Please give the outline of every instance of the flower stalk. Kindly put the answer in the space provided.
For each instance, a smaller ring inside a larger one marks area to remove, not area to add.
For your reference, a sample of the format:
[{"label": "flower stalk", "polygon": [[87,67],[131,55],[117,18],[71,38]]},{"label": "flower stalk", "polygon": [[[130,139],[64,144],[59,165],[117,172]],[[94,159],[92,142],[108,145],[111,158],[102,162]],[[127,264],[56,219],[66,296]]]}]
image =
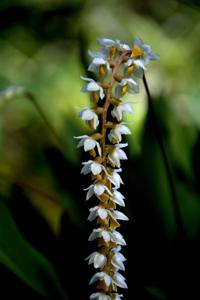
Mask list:
[{"label": "flower stalk", "polygon": [[99,200],[94,207],[89,209],[88,221],[95,221],[97,226],[90,235],[88,240],[91,241],[97,240],[97,250],[87,257],[88,263],[93,264],[94,268],[98,270],[91,279],[89,284],[96,283],[96,290],[90,297],[91,300],[119,300],[124,296],[118,291],[121,289],[127,289],[126,279],[119,271],[125,271],[125,267],[124,262],[127,260],[121,252],[122,246],[126,246],[126,242],[121,233],[117,230],[121,225],[121,221],[128,221],[128,217],[122,212],[118,210],[118,206],[125,207],[125,198],[118,190],[123,182],[119,173],[122,171],[121,166],[121,161],[128,159],[126,154],[123,148],[127,147],[128,143],[121,143],[124,135],[131,134],[130,129],[122,122],[123,114],[132,112],[132,108],[131,103],[122,98],[129,93],[134,94],[139,92],[137,81],[143,78],[144,71],[150,61],[158,59],[158,55],[152,52],[151,47],[145,44],[138,38],[134,39],[132,46],[126,45],[118,40],[104,39],[97,39],[101,46],[100,52],[96,52],[88,51],[93,60],[89,66],[88,70],[96,73],[99,78],[97,82],[93,79],[80,77],[87,82],[82,88],[82,92],[89,92],[95,107],[91,109],[86,107],[79,115],[86,123],[90,129],[97,130],[89,136],[86,135],[74,137],[80,140],[77,147],[83,147],[85,152],[89,153],[90,159],[83,163],[81,173],[85,175],[91,174],[92,183],[85,189],[86,193],[86,201],[93,197]]}]

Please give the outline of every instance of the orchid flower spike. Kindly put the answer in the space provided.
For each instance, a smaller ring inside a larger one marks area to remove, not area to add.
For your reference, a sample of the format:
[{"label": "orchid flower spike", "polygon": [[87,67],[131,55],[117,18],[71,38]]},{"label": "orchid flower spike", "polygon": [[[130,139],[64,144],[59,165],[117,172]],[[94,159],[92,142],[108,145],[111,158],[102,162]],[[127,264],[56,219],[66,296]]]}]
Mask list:
[{"label": "orchid flower spike", "polygon": [[123,210],[125,206],[125,197],[119,190],[121,186],[124,182],[121,176],[122,170],[121,166],[123,161],[129,158],[124,150],[129,144],[123,141],[124,136],[132,134],[126,123],[122,121],[124,114],[133,112],[132,103],[121,98],[129,93],[134,95],[139,92],[139,82],[143,76],[150,62],[159,59],[159,55],[154,53],[149,45],[143,43],[141,39],[135,38],[131,46],[119,40],[115,40],[108,38],[97,38],[100,48],[98,52],[88,51],[91,61],[88,70],[96,75],[97,81],[91,78],[81,77],[85,82],[81,92],[88,92],[93,103],[93,108],[84,108],[78,115],[88,126],[90,130],[96,130],[92,134],[74,137],[79,140],[77,147],[82,147],[89,157],[86,161],[82,162],[81,174],[86,175],[91,180],[88,187],[84,189],[86,192],[86,200],[92,199],[87,203],[96,202],[93,206],[89,208],[89,212],[88,221],[97,223],[89,236],[88,242],[97,242],[97,250],[91,253],[86,259],[89,265],[93,265],[96,271],[89,282],[92,286],[95,282],[96,290],[90,295],[89,299],[94,300],[120,300],[124,297],[120,290],[128,288],[125,277],[120,273],[125,271],[125,265],[126,259],[121,252],[122,248],[126,246],[126,242],[122,234],[117,230],[120,226],[120,223],[129,220],[127,215],[119,210],[120,206]]}]

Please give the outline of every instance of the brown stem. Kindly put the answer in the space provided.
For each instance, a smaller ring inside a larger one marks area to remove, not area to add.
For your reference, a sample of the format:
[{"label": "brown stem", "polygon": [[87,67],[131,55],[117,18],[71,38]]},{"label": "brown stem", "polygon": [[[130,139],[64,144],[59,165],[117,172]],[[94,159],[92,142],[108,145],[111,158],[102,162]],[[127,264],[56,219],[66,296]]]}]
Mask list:
[{"label": "brown stem", "polygon": [[112,89],[115,82],[115,78],[118,71],[125,57],[128,53],[128,51],[124,51],[126,52],[123,52],[116,63],[114,68],[113,68],[111,77],[107,91],[106,98],[105,102],[103,106],[102,121],[102,128],[101,132],[102,136],[101,142],[102,152],[103,163],[106,168],[106,137],[107,125],[106,127],[107,119],[107,113],[110,105],[110,101],[112,98]]}]

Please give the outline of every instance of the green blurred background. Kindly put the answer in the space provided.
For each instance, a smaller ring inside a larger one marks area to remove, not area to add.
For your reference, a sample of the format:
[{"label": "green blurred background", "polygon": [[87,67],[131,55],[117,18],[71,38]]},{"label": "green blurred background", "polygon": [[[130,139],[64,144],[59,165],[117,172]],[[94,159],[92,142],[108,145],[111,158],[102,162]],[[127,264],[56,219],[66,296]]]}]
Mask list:
[{"label": "green blurred background", "polygon": [[[199,284],[200,196],[200,84],[200,1],[122,0],[99,1],[92,0],[0,0],[0,91],[0,196],[0,253],[1,299],[8,300],[16,296],[22,299],[51,299],[86,300],[91,290],[87,285],[92,271],[83,260],[94,248],[86,242],[93,225],[86,223],[88,210],[92,203],[85,203],[83,188],[89,185],[89,179],[79,175],[81,161],[86,159],[82,152],[77,150],[73,136],[89,132],[86,127],[76,116],[81,107],[90,105],[88,95],[80,93],[82,85],[80,75],[86,76],[89,59],[87,49],[98,50],[96,37],[118,38],[130,44],[134,36],[139,36],[161,56],[160,61],[150,65],[146,75],[153,98],[154,106],[170,164],[174,183],[176,196],[172,197],[165,167],[156,136],[143,85],[140,85],[141,94],[127,98],[134,102],[134,115],[127,117],[133,134],[129,139],[128,162],[123,164],[124,170],[123,179],[126,184],[122,189],[127,199],[126,212],[132,220],[121,229],[128,241],[128,247],[125,251],[128,258],[127,271],[129,289],[125,294],[124,299],[152,300],[161,299],[184,299],[195,300],[200,298]],[[8,91],[4,92],[10,85],[23,87],[34,95],[36,100],[19,94],[8,98]]]}]

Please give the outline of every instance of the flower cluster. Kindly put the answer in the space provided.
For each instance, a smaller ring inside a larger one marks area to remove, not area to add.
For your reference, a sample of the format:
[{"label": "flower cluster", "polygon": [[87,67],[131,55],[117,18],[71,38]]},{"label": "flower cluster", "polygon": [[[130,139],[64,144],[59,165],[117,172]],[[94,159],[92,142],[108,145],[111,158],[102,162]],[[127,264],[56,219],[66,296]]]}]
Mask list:
[{"label": "flower cluster", "polygon": [[124,149],[128,144],[122,142],[123,135],[127,135],[131,134],[130,130],[122,120],[124,113],[132,113],[132,108],[131,103],[121,98],[128,93],[134,94],[139,92],[138,81],[143,77],[143,73],[150,61],[159,59],[157,54],[153,53],[151,47],[143,43],[139,38],[135,38],[131,47],[117,40],[99,38],[100,51],[96,52],[88,51],[93,60],[89,66],[88,70],[95,73],[99,80],[81,77],[86,82],[82,89],[82,92],[89,92],[94,105],[93,108],[86,108],[79,114],[80,118],[86,122],[90,129],[97,130],[93,134],[76,137],[79,140],[78,147],[83,146],[85,152],[89,153],[90,159],[83,163],[81,173],[85,175],[90,174],[92,182],[86,190],[86,201],[93,197],[99,201],[89,211],[88,221],[96,221],[97,227],[92,232],[89,237],[89,241],[97,240],[98,246],[97,250],[87,257],[89,264],[92,264],[97,271],[90,280],[90,284],[96,283],[97,291],[90,296],[90,299],[97,300],[120,300],[123,295],[119,293],[118,288],[127,289],[126,278],[119,272],[125,270],[124,262],[127,260],[121,252],[121,247],[126,245],[126,241],[120,232],[117,230],[120,226],[119,221],[128,221],[128,217],[123,213],[117,209],[117,206],[125,207],[125,198],[118,190],[123,182],[120,174],[121,170],[121,160],[127,160],[127,156]]}]

